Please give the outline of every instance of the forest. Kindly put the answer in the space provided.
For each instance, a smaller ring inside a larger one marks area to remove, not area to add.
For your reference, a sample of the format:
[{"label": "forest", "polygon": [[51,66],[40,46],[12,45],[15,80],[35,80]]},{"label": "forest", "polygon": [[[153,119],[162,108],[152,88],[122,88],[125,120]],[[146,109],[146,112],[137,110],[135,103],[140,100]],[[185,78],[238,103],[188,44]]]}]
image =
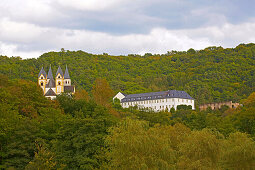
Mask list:
[{"label": "forest", "polygon": [[[255,91],[254,87],[255,59],[255,44],[242,44],[232,49],[224,49],[220,47],[211,47],[198,51],[191,49],[186,52],[171,51],[163,55],[154,54],[119,56],[111,56],[107,54],[95,55],[80,51],[66,51],[45,53],[37,59],[29,59],[23,60],[17,57],[0,56],[0,169],[237,169],[253,169],[255,165]],[[129,94],[133,93],[157,91],[170,89],[185,90],[196,99],[196,104],[230,100],[240,102],[243,106],[236,108],[229,108],[225,106],[218,110],[208,109],[204,111],[192,110],[185,107],[176,110],[156,112],[139,110],[135,106],[123,110],[118,101],[113,102],[112,97],[119,91]],[[46,71],[50,64],[56,70],[58,65],[64,66],[68,64],[70,76],[77,89],[75,95],[63,94],[57,96],[56,100],[50,100],[44,97],[42,89],[37,85],[37,75],[43,65]]]},{"label": "forest", "polygon": [[196,99],[196,105],[207,103],[229,101],[237,102],[248,97],[251,93],[255,91],[255,44],[241,44],[234,48],[210,47],[197,51],[193,49],[186,51],[170,51],[165,54],[151,54],[139,55],[131,54],[127,56],[112,56],[105,53],[100,55],[95,55],[80,51],[70,51],[62,49],[60,52],[51,52],[45,53],[38,58],[28,59],[23,60],[19,57],[14,57],[0,56],[0,73],[6,75],[11,79],[19,79],[30,80],[36,83],[38,74],[42,66],[47,72],[50,65],[55,73],[59,65],[64,69],[67,63],[72,81],[78,89],[84,89],[90,94],[96,78],[105,78],[109,83],[115,93],[120,91],[126,94],[172,90],[184,90]]}]

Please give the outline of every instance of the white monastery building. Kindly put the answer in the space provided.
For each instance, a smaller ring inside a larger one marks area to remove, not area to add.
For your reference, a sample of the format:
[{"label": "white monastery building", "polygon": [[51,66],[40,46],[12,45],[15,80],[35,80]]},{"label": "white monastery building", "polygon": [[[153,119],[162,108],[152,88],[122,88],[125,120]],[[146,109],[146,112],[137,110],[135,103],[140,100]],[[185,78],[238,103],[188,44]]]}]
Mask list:
[{"label": "white monastery building", "polygon": [[65,73],[63,75],[63,72],[60,66],[59,66],[57,71],[56,73],[55,80],[53,77],[51,66],[50,67],[47,75],[43,68],[42,66],[42,68],[38,75],[38,84],[43,90],[45,98],[46,97],[51,99],[55,99],[57,95],[64,92],[69,93],[75,93],[75,86],[71,85],[71,81],[67,66],[66,67]]},{"label": "white monastery building", "polygon": [[189,94],[184,91],[170,90],[169,91],[155,92],[148,93],[134,94],[127,95],[123,94],[120,91],[113,99],[113,100],[116,98],[120,100],[121,105],[123,108],[127,108],[131,106],[138,106],[138,108],[143,109],[150,109],[154,111],[162,111],[168,109],[169,111],[172,107],[176,110],[178,105],[183,105],[192,106],[193,111],[195,109],[194,100]]}]

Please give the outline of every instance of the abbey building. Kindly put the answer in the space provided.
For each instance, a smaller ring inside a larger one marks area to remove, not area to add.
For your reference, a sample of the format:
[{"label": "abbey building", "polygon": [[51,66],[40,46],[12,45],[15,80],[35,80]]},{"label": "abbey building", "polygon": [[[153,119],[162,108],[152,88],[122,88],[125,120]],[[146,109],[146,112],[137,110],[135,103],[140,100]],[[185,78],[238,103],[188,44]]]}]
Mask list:
[{"label": "abbey building", "polygon": [[59,66],[54,79],[52,71],[51,66],[50,67],[47,75],[45,71],[42,66],[42,68],[38,76],[38,82],[39,86],[43,89],[44,95],[46,97],[51,99],[55,99],[57,95],[64,92],[71,93],[75,93],[75,86],[71,85],[71,79],[68,70],[67,65],[66,67],[64,75],[63,72],[60,66]]},{"label": "abbey building", "polygon": [[194,100],[189,94],[184,91],[170,90],[166,91],[148,93],[134,94],[126,95],[120,92],[113,98],[113,100],[116,98],[120,100],[120,103],[123,108],[127,108],[132,106],[136,106],[141,109],[147,109],[155,111],[160,111],[169,110],[173,107],[176,111],[178,105],[184,105],[191,106],[193,110],[195,109]]}]

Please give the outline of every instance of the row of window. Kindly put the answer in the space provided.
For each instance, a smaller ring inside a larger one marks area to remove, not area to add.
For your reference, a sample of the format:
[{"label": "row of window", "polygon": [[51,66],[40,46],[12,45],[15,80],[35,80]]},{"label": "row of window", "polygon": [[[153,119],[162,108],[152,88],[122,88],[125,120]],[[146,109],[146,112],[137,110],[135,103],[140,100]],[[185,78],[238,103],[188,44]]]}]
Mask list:
[{"label": "row of window", "polygon": [[[161,99],[159,100],[150,100],[144,101],[128,102],[124,102],[123,104],[124,106],[128,105],[126,106],[131,106],[139,104],[147,104],[156,103],[171,102],[171,101],[174,102],[174,99]],[[181,102],[185,103],[184,102],[188,103],[192,103],[192,100],[186,99],[177,99],[177,102]]]},{"label": "row of window", "polygon": [[142,108],[148,109],[161,110],[167,110],[165,109],[171,110],[169,109],[174,108],[174,105],[162,105],[164,106],[159,106],[157,109],[157,106],[149,107],[139,107]]}]

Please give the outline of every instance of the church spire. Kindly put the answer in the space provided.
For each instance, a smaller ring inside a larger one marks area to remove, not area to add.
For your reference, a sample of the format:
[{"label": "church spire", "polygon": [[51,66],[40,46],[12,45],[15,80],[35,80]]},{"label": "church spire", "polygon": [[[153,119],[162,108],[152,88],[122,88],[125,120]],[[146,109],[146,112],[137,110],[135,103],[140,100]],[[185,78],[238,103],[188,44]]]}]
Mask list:
[{"label": "church spire", "polygon": [[69,74],[68,69],[66,64],[66,71],[65,69],[64,79],[70,79],[70,78]]},{"label": "church spire", "polygon": [[53,79],[52,71],[51,66],[51,64],[48,72],[47,80],[48,79]]},{"label": "church spire", "polygon": [[56,74],[56,78],[59,73],[63,78],[63,73],[61,67],[59,66],[57,71]]},{"label": "church spire", "polygon": [[46,78],[47,75],[44,69],[42,68],[44,67],[42,67],[38,75],[38,79],[41,75],[42,73],[45,78]]}]

